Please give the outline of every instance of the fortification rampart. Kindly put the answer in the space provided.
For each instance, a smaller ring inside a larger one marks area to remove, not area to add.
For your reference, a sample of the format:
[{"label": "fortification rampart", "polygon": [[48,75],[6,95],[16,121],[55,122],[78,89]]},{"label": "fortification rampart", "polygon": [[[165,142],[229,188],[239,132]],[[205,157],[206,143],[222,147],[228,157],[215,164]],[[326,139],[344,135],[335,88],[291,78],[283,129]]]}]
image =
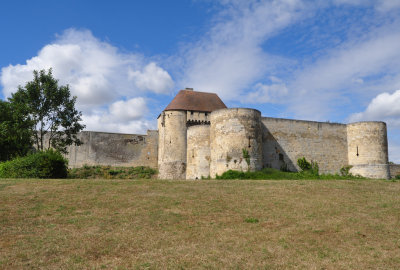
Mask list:
[{"label": "fortification rampart", "polygon": [[186,179],[186,164],[187,142],[186,134],[187,130],[187,111],[164,111],[158,119],[159,140],[158,159],[158,165],[159,173],[158,177],[161,179]]},{"label": "fortification rampart", "polygon": [[230,169],[234,170],[251,171],[262,169],[262,141],[261,114],[258,110],[242,108],[231,108],[229,109],[221,109],[211,113],[210,141],[211,155],[210,176],[213,177]]},{"label": "fortification rampart", "polygon": [[366,177],[377,178],[383,178],[387,179],[390,178],[390,174],[388,162],[388,150],[386,126],[385,122],[359,122],[355,123],[347,124],[348,150],[348,156],[349,164],[354,167],[349,171],[354,174],[359,174]]},{"label": "fortification rampart", "polygon": [[101,165],[124,166],[148,166],[153,168],[157,168],[158,131],[149,130],[146,135],[109,133],[101,132],[85,131],[78,133],[78,137],[83,143],[82,145],[78,146],[73,145],[68,148],[68,153],[67,157],[69,161],[69,167],[73,168],[80,167],[86,164],[89,165]]},{"label": "fortification rampart", "polygon": [[347,151],[347,133],[345,124],[318,122],[265,117],[262,117],[263,139],[263,149],[264,167],[270,167],[278,169],[287,169],[291,171],[295,171],[299,170],[297,163],[298,158],[304,157],[308,160],[312,160],[318,162],[321,173],[337,173],[344,166],[348,164]]},{"label": "fortification rampart", "polygon": [[348,165],[352,166],[351,173],[373,178],[388,178],[400,174],[400,166],[389,166],[386,124],[382,122],[362,122],[347,124],[262,117],[260,111],[247,108],[227,108],[217,95],[212,93],[197,92],[186,89],[179,92],[158,118],[158,131],[149,131],[147,135],[118,134],[95,132],[82,132],[79,136],[83,143],[80,147],[72,146],[69,150],[70,167],[78,167],[85,164],[96,165],[133,166],[142,165],[158,168],[159,173],[158,177],[162,179],[198,179],[223,173],[228,170],[253,171],[267,167],[298,172],[297,160],[302,157],[318,163],[320,173],[339,173],[340,169]]},{"label": "fortification rampart", "polygon": [[210,174],[211,151],[210,150],[210,125],[196,125],[194,126],[190,126],[187,130],[187,162],[186,179],[200,179],[203,177],[208,177]]}]

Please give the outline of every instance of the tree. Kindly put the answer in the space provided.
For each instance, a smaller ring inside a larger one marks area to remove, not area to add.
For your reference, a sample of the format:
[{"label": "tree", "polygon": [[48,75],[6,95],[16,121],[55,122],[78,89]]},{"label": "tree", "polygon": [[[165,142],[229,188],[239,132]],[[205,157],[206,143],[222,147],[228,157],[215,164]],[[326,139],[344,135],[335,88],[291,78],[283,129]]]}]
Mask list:
[{"label": "tree", "polygon": [[81,143],[76,134],[86,126],[80,124],[82,113],[75,109],[76,96],[71,97],[69,86],[58,86],[58,80],[53,78],[52,69],[49,69],[46,74],[46,70],[33,71],[34,79],[26,84],[25,87],[18,86],[18,91],[13,94],[9,100],[12,106],[25,110],[24,113],[28,114],[33,123],[33,131],[32,129],[34,143],[38,150],[42,151],[51,148],[53,148],[63,153],[67,153],[67,146],[73,144],[80,145]]},{"label": "tree", "polygon": [[13,106],[8,102],[0,100],[0,161],[4,161],[9,160],[18,156],[25,156],[33,148],[32,133],[32,129],[34,124],[27,113],[25,113],[26,110],[22,107],[17,107]]}]

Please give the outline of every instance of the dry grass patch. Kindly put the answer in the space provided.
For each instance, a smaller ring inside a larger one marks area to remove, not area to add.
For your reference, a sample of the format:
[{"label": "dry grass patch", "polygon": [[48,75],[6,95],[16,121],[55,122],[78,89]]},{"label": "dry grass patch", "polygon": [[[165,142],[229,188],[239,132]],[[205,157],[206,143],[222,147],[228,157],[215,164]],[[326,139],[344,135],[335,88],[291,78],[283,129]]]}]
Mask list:
[{"label": "dry grass patch", "polygon": [[60,269],[190,269],[194,268],[217,269],[221,268],[254,269],[399,269],[400,262],[400,182],[366,180],[336,181],[186,181],[128,180],[10,180],[0,179],[0,269],[31,268]]}]

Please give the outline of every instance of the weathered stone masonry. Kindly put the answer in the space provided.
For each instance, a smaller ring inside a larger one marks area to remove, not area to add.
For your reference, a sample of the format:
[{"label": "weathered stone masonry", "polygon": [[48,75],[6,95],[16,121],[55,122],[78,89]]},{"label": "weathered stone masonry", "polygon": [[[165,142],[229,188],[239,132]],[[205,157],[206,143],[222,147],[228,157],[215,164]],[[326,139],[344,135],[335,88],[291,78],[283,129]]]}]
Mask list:
[{"label": "weathered stone masonry", "polygon": [[73,168],[80,167],[84,165],[100,165],[123,166],[147,166],[157,168],[158,133],[157,131],[148,130],[147,135],[125,134],[85,131],[78,134],[78,138],[84,143],[78,147],[73,145],[69,147],[67,157],[69,161],[69,167]]},{"label": "weathered stone masonry", "polygon": [[[352,165],[351,173],[373,178],[390,178],[390,168],[388,164],[388,150],[386,130],[386,124],[382,122],[364,122],[345,124],[261,117],[259,110],[242,108],[226,108],[216,95],[188,90],[182,90],[160,115],[158,119],[159,139],[159,154],[158,158],[159,178],[164,179],[198,179],[209,176],[213,177],[230,169],[246,171],[252,171],[268,167],[298,171],[297,159],[302,157],[319,163],[320,173],[338,173],[342,167]],[[211,99],[210,103],[218,106],[208,107],[206,98]],[[190,100],[196,100],[196,104],[192,105]]]},{"label": "weathered stone masonry", "polygon": [[158,118],[158,131],[149,130],[146,135],[123,134],[96,132],[81,132],[78,137],[85,143],[80,146],[70,146],[68,155],[70,167],[79,167],[84,165],[147,166],[158,169],[160,179],[199,179],[220,174],[230,169],[246,171],[253,171],[268,167],[298,171],[297,159],[302,157],[318,162],[321,173],[338,173],[342,167],[352,165],[351,173],[373,178],[388,178],[400,174],[400,165],[388,165],[388,150],[386,124],[382,122],[363,122],[344,124],[263,117],[258,110],[245,108],[227,108],[216,94],[200,92],[186,89],[179,92]]}]

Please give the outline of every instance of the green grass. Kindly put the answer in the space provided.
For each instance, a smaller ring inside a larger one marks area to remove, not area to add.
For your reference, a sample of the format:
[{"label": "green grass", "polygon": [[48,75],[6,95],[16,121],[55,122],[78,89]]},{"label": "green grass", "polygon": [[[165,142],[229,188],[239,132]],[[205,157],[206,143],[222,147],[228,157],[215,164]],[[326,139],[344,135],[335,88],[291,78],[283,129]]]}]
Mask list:
[{"label": "green grass", "polygon": [[90,166],[86,165],[80,168],[69,169],[68,174],[68,178],[83,179],[96,179],[100,178],[111,179],[147,179],[154,178],[157,172],[156,170],[151,168],[142,166],[132,167],[122,167],[102,166],[96,165],[98,166]]},{"label": "green grass", "polygon": [[360,176],[354,176],[350,175],[342,176],[338,174],[322,174],[318,175],[306,171],[300,172],[286,172],[278,170],[271,168],[265,168],[260,171],[250,172],[240,172],[242,171],[229,170],[225,172],[220,176],[216,175],[216,179],[236,179],[243,180],[247,179],[258,180],[290,180],[313,179],[335,180],[341,179],[345,180],[354,179],[366,179]]},{"label": "green grass", "polygon": [[222,181],[218,180],[190,181],[79,179],[52,180],[21,179],[0,179],[0,269],[400,269],[400,181],[366,180],[312,180]]}]

